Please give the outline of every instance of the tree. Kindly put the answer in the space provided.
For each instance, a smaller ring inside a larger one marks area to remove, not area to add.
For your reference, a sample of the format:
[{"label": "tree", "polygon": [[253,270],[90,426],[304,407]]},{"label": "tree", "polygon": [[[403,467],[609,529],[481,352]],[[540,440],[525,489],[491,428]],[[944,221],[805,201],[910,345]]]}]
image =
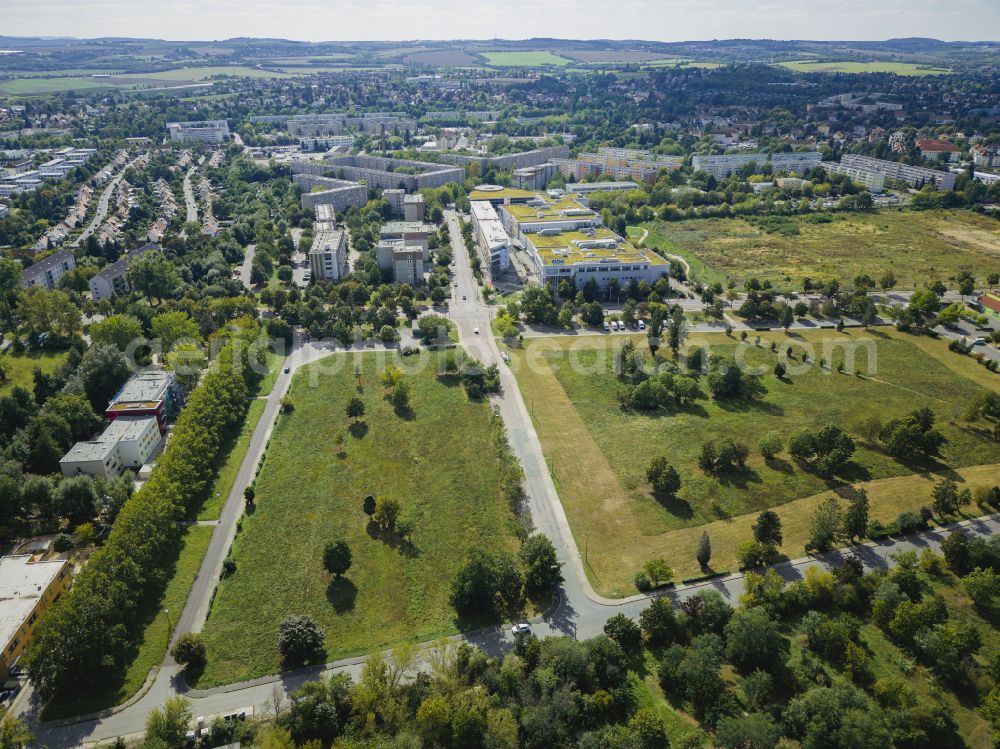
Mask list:
[{"label": "tree", "polygon": [[132,375],[132,369],[128,360],[122,352],[113,346],[96,344],[89,347],[83,355],[75,376],[68,381],[66,388],[67,392],[81,392],[86,395],[96,413],[103,412],[109,401]]},{"label": "tree", "polygon": [[770,715],[765,713],[755,712],[747,714],[743,714],[738,717],[724,716],[718,721],[716,738],[719,745],[725,749],[774,749],[781,737],[781,730]]},{"label": "tree", "polygon": [[725,628],[726,654],[729,660],[743,673],[749,673],[755,669],[773,670],[784,661],[785,641],[781,633],[780,624],[771,618],[767,607],[760,606],[751,608],[741,608],[736,611]]},{"label": "tree", "polygon": [[696,554],[696,558],[699,564],[703,568],[707,568],[711,557],[712,551],[709,537],[707,532],[703,532],[699,542],[698,548]]},{"label": "tree", "polygon": [[395,527],[396,523],[401,511],[401,506],[397,499],[386,497],[379,497],[377,501],[374,516],[375,522],[384,530],[392,531]]},{"label": "tree", "polygon": [[209,362],[205,353],[198,345],[186,343],[175,343],[172,349],[165,357],[165,363],[168,368],[174,371],[180,386],[186,393],[190,393],[197,385],[204,370]]},{"label": "tree", "polygon": [[[151,325],[152,338],[159,341],[163,352],[171,352],[178,341],[183,341],[190,344],[197,344],[201,342],[200,331],[198,325],[185,311],[172,311],[160,314],[153,318]],[[268,331],[270,335],[271,328],[269,323]]]},{"label": "tree", "polygon": [[410,391],[407,382],[398,382],[393,388],[390,397],[390,401],[394,408],[403,411],[409,408]]},{"label": "tree", "polygon": [[892,271],[887,271],[881,275],[878,281],[878,284],[882,291],[886,292],[895,287],[897,283],[896,277]]},{"label": "tree", "polygon": [[675,468],[669,464],[664,456],[654,458],[647,470],[647,479],[651,484],[655,493],[665,499],[673,499],[681,485],[681,479]]},{"label": "tree", "polygon": [[467,616],[491,612],[500,613],[515,610],[520,606],[523,593],[523,578],[516,559],[510,553],[503,550],[488,550],[480,548],[472,548],[452,581],[450,603],[460,615]]},{"label": "tree", "polygon": [[525,568],[525,589],[529,596],[537,596],[550,591],[556,587],[563,579],[561,572],[561,564],[558,559],[555,548],[547,536],[537,533],[529,537],[522,545],[520,552],[520,556]]},{"label": "tree", "polygon": [[781,545],[783,540],[781,519],[775,511],[767,509],[761,512],[756,519],[753,526],[753,537],[757,542],[770,547],[775,548]]},{"label": "tree", "polygon": [[848,501],[848,506],[843,518],[843,533],[849,541],[864,538],[867,534],[869,515],[869,502],[866,491],[862,488],[855,491]]},{"label": "tree", "polygon": [[363,501],[363,512],[371,519],[376,510],[376,498],[372,495],[366,495]]},{"label": "tree", "polygon": [[60,393],[47,399],[42,413],[54,414],[62,418],[69,425],[71,440],[78,441],[89,438],[101,425],[103,420],[94,411],[89,401],[82,395],[67,393]]},{"label": "tree", "polygon": [[63,479],[54,492],[54,506],[57,513],[61,516],[69,518],[72,523],[76,524],[91,519],[96,513],[97,496],[93,480],[89,475]]},{"label": "tree", "polygon": [[244,490],[244,496],[245,502],[248,506],[253,504],[255,499],[255,489],[253,485],[248,485]]},{"label": "tree", "polygon": [[433,345],[447,342],[448,338],[449,325],[449,321],[440,315],[428,314],[420,317],[418,321],[418,328],[420,332],[422,342],[428,345]]},{"label": "tree", "polygon": [[48,290],[34,286],[23,295],[18,309],[29,333],[36,335],[46,334],[65,339],[79,332],[82,326],[80,310],[75,306],[67,293],[60,290]]},{"label": "tree", "polygon": [[322,658],[324,654],[324,631],[315,621],[306,616],[291,615],[285,618],[279,626],[278,649],[286,666],[291,666]]},{"label": "tree", "polygon": [[187,667],[198,668],[204,665],[206,661],[206,647],[201,633],[187,632],[179,636],[171,650],[171,654],[175,661],[182,666]]},{"label": "tree", "polygon": [[667,343],[675,357],[682,344],[687,332],[687,326],[686,319],[682,310],[677,307],[668,319],[666,329]]},{"label": "tree", "polygon": [[992,612],[996,610],[996,605],[1000,600],[1000,576],[991,568],[981,568],[977,567],[967,574],[961,583],[964,590],[979,608],[987,612]]},{"label": "tree", "polygon": [[324,568],[329,572],[337,577],[342,576],[350,568],[352,560],[352,553],[350,548],[345,539],[341,538],[333,542],[328,543],[324,550],[323,560]]},{"label": "tree", "polygon": [[669,583],[673,578],[673,570],[663,558],[655,558],[646,562],[643,569],[644,572],[649,579],[652,586],[655,587]]},{"label": "tree", "polygon": [[666,645],[674,641],[680,633],[682,628],[678,621],[671,602],[669,598],[662,597],[653,599],[650,603],[639,615],[640,628],[650,644],[654,646]]},{"label": "tree", "polygon": [[121,314],[110,316],[101,321],[95,322],[90,325],[89,332],[92,341],[99,344],[112,345],[124,352],[128,350],[130,345],[135,341],[144,341],[142,323],[136,318],[130,315]]},{"label": "tree", "polygon": [[364,402],[359,397],[353,397],[348,403],[346,409],[347,416],[356,422],[364,417],[366,411]]},{"label": "tree", "polygon": [[0,749],[21,749],[33,742],[33,736],[25,725],[19,720],[8,714],[0,716]]},{"label": "tree", "polygon": [[829,496],[818,505],[812,516],[810,530],[810,539],[809,544],[818,551],[827,551],[832,547],[838,531],[841,527],[841,513],[838,500],[835,496]]},{"label": "tree", "polygon": [[781,314],[781,319],[780,319],[782,327],[787,331],[790,327],[793,321],[793,311],[791,307],[786,304],[782,307]]},{"label": "tree", "polygon": [[159,742],[164,746],[175,749],[184,745],[186,733],[189,729],[193,716],[189,700],[179,696],[167,697],[162,709],[154,708],[148,715],[146,725],[146,744],[156,746],[150,742]]},{"label": "tree", "polygon": [[953,573],[959,576],[965,576],[971,568],[971,555],[968,537],[960,528],[951,533],[941,544],[941,550],[947,564]]},{"label": "tree", "polygon": [[171,296],[180,284],[181,280],[174,266],[161,252],[152,251],[146,253],[131,263],[128,272],[128,277],[131,287],[146,297],[151,302],[154,298],[159,304],[166,296]]},{"label": "tree", "polygon": [[641,652],[642,636],[640,626],[622,613],[620,613],[606,620],[603,630],[607,636],[618,644],[627,655],[634,656]]},{"label": "tree", "polygon": [[948,478],[943,478],[941,481],[936,483],[932,490],[932,506],[936,514],[940,517],[953,514],[957,512],[960,506],[960,494],[956,482]]},{"label": "tree", "polygon": [[762,457],[766,460],[772,460],[780,453],[784,446],[782,438],[780,434],[773,432],[769,432],[761,438],[758,444],[758,449]]}]

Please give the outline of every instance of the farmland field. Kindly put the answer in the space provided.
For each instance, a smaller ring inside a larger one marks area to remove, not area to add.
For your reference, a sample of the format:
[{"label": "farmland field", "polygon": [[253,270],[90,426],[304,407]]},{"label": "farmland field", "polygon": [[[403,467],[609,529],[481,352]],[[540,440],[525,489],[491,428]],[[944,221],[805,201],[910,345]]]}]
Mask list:
[{"label": "farmland field", "polygon": [[408,64],[438,67],[452,67],[473,66],[480,62],[478,58],[462,50],[435,50],[414,53],[406,56],[403,60]]},{"label": "farmland field", "polygon": [[[278,418],[256,486],[256,511],[245,517],[231,553],[238,570],[221,582],[205,629],[209,661],[199,686],[227,683],[278,671],[280,666],[276,643],[278,625],[288,614],[309,614],[325,628],[328,659],[366,652],[402,641],[422,641],[455,632],[460,626],[448,601],[451,577],[470,548],[484,545],[516,549],[515,519],[496,480],[500,464],[488,404],[468,401],[460,385],[435,376],[433,366],[405,377],[412,387],[411,412],[397,413],[385,399],[377,378],[379,355],[362,355],[361,385],[355,383],[352,358],[332,356],[298,371],[289,394],[295,410]],[[384,537],[362,512],[362,500],[368,493],[398,499],[415,526],[410,543]],[[353,564],[343,579],[333,581],[322,565],[323,547],[338,536],[347,539],[353,553]],[[345,415],[345,404],[356,394],[366,405],[366,415],[354,425]]]},{"label": "farmland field", "polygon": [[545,50],[534,50],[532,51],[504,51],[482,52],[478,53],[486,60],[489,65],[497,67],[515,66],[528,67],[553,66],[562,66],[572,63],[571,59],[557,55]]},{"label": "farmland field", "polygon": [[582,63],[644,63],[656,61],[668,61],[680,59],[673,56],[660,53],[632,50],[571,50],[561,52],[565,56]]},{"label": "farmland field", "polygon": [[53,74],[24,76],[0,81],[0,93],[15,96],[41,95],[69,91],[83,91],[110,88],[126,90],[142,87],[171,87],[199,82],[214,76],[227,75],[239,77],[264,78],[290,77],[288,73],[262,70],[246,66],[214,66],[210,67],[190,67],[170,69],[161,71],[114,74],[106,78],[99,78]]},{"label": "farmland field", "polygon": [[786,223],[792,230],[786,233],[769,233],[742,219],[700,219],[649,224],[648,244],[687,257],[696,256],[711,273],[732,278],[740,283],[751,274],[780,284],[786,277],[797,284],[804,277],[848,280],[863,272],[876,278],[888,269],[896,275],[900,288],[913,288],[935,278],[946,279],[961,270],[971,270],[979,279],[1000,267],[1000,223],[970,212],[941,210],[923,212],[888,209],[866,214],[790,217]]},{"label": "farmland field", "polygon": [[[814,345],[813,363],[820,359],[827,333],[813,330],[803,335],[764,334],[765,346],[743,346],[746,362],[763,366],[763,393],[757,399],[717,402],[706,397],[683,409],[651,413],[622,411],[616,398],[623,385],[611,371],[612,359],[604,337],[534,339],[522,350],[513,351],[518,380],[530,408],[558,490],[579,546],[586,541],[593,584],[606,595],[633,593],[631,578],[647,559],[663,555],[680,575],[697,573],[694,551],[703,530],[709,529],[715,551],[713,566],[734,564],[733,543],[747,538],[754,513],[777,506],[785,524],[785,553],[800,556],[808,533],[808,519],[821,494],[837,487],[787,457],[766,461],[755,451],[759,438],[772,430],[786,437],[796,429],[833,423],[851,431],[868,415],[886,420],[925,405],[935,412],[939,429],[947,439],[937,464],[919,467],[920,473],[859,440],[850,470],[840,478],[853,484],[869,482],[873,516],[888,521],[902,509],[915,510],[928,502],[931,483],[943,470],[960,469],[972,484],[995,480],[1000,446],[983,431],[959,420],[960,409],[980,387],[978,374],[994,377],[991,386],[1000,390],[1000,381],[972,360],[947,352],[945,342],[910,338],[894,331],[833,335],[838,345],[825,353],[834,366],[844,359],[843,343],[859,346],[857,362],[864,372],[868,348],[874,346],[877,371],[865,379],[814,366],[780,381],[771,374],[777,358],[766,343],[773,338],[784,345]],[[719,476],[706,474],[696,465],[702,444],[710,438],[743,441],[752,451],[745,470]],[[676,501],[655,501],[644,474],[652,458],[662,454],[679,472],[683,483]],[[714,354],[734,353],[738,342],[719,333],[701,336]],[[645,338],[635,337],[638,350],[646,350]]]},{"label": "farmland field", "polygon": [[829,73],[892,73],[904,76],[922,76],[951,74],[951,69],[901,62],[857,62],[847,61],[831,62],[811,60],[798,60],[778,63],[779,66],[786,68],[795,72],[808,73],[814,72]]}]

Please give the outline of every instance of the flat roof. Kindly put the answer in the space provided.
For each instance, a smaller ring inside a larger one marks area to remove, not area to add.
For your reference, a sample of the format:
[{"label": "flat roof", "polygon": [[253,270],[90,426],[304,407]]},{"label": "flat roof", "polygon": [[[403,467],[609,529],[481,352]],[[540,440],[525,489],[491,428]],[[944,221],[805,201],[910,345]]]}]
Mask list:
[{"label": "flat roof", "polygon": [[550,235],[531,234],[527,237],[545,266],[568,266],[598,264],[648,263],[652,265],[666,265],[667,261],[650,250],[637,248],[629,242],[605,227],[598,227],[592,232],[568,231]]},{"label": "flat roof", "polygon": [[380,229],[380,235],[384,236],[388,235],[408,233],[433,233],[437,230],[435,225],[423,222],[391,221],[393,222],[386,222]]},{"label": "flat roof", "polygon": [[0,556],[0,647],[4,647],[15,635],[37,604],[42,594],[57,577],[66,564],[65,560],[30,561],[30,555]]},{"label": "flat roof", "polygon": [[530,199],[536,195],[536,192],[507,187],[496,186],[492,185],[478,185],[469,193],[469,201],[490,201],[514,199]]},{"label": "flat roof", "polygon": [[99,437],[98,441],[108,441],[116,443],[120,441],[133,441],[138,439],[149,429],[151,425],[156,426],[158,422],[154,416],[139,415],[141,416],[126,416],[114,419]]},{"label": "flat roof", "polygon": [[605,182],[579,183],[566,183],[566,189],[568,193],[581,192],[595,192],[613,190],[628,190],[639,189],[639,185],[632,181],[603,181]]},{"label": "flat roof", "polygon": [[99,439],[97,440],[77,442],[70,449],[60,460],[60,464],[65,463],[88,462],[104,462],[108,455],[117,448],[117,442]]},{"label": "flat roof", "polygon": [[167,389],[174,380],[173,372],[150,370],[136,373],[129,379],[116,396],[112,399],[109,410],[116,406],[120,408],[122,404],[150,404],[151,408],[164,399]]},{"label": "flat roof", "polygon": [[598,216],[597,212],[584,205],[575,195],[568,194],[555,198],[544,198],[544,205],[524,204],[505,205],[504,209],[519,223],[554,222]]}]

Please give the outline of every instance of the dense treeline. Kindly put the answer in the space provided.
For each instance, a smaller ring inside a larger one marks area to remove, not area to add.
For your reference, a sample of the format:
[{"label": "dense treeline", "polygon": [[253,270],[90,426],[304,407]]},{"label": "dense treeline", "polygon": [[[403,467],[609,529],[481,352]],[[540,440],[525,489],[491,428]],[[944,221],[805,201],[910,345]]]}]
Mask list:
[{"label": "dense treeline", "polygon": [[147,612],[169,578],[181,531],[176,523],[203,498],[224,433],[239,421],[247,406],[250,385],[254,376],[250,363],[258,328],[251,320],[241,320],[228,326],[228,339],[175,424],[170,440],[149,481],[123,505],[107,541],[80,573],[71,591],[62,597],[38,625],[27,666],[35,689],[45,699],[110,678],[128,662],[130,648],[147,618]]}]

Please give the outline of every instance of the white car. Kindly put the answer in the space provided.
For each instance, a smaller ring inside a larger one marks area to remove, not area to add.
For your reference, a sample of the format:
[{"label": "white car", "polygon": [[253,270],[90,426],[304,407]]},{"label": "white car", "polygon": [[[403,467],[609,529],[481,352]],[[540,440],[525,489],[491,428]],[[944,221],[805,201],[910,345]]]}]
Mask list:
[{"label": "white car", "polygon": [[480,327],[476,326],[474,328],[474,334],[478,335],[480,332],[479,328]]},{"label": "white car", "polygon": [[646,326],[645,325],[644,321],[640,319],[639,321],[638,319],[637,325],[639,330],[644,330]]},{"label": "white car", "polygon": [[511,628],[512,635],[516,638],[519,635],[526,635],[531,633],[531,629],[529,624],[525,622],[514,624]]},{"label": "white car", "polygon": [[603,327],[605,331],[610,331],[611,329],[610,324],[608,321],[604,321],[603,326]]}]

